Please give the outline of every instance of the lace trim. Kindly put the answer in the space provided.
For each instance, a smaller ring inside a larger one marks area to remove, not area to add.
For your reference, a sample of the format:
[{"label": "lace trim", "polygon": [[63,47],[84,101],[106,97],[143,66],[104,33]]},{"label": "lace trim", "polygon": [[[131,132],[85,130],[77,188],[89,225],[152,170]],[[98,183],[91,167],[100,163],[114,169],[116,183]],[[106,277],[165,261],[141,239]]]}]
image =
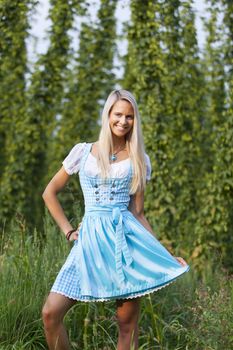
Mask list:
[{"label": "lace trim", "polygon": [[116,296],[104,298],[83,299],[81,299],[75,298],[70,296],[65,293],[59,291],[53,290],[50,291],[59,294],[64,295],[64,296],[77,301],[86,302],[99,302],[110,301],[118,299],[131,299],[146,295],[152,293],[169,285],[175,281],[177,279],[175,279],[169,282],[164,285],[147,290],[143,292],[137,292],[133,293],[129,296]]}]

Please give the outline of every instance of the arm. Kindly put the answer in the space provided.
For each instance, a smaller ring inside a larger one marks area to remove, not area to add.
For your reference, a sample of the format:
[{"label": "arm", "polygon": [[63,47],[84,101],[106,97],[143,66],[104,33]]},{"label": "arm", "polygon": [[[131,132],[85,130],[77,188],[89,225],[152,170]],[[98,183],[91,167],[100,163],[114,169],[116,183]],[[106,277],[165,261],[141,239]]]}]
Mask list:
[{"label": "arm", "polygon": [[68,175],[64,168],[64,166],[61,167],[61,168],[54,176],[48,184],[45,189],[42,195],[42,197],[50,213],[60,228],[64,233],[65,234],[69,231],[73,229],[66,216],[65,215],[60,203],[57,198],[57,193],[61,191],[65,186],[69,179],[70,175]]},{"label": "arm", "polygon": [[128,208],[140,223],[151,233],[155,236],[155,235],[148,221],[144,215],[144,191],[140,191],[142,192],[137,192],[136,194],[132,195],[130,201],[129,206]]},{"label": "arm", "polygon": [[[144,213],[144,191],[140,191],[142,192],[138,192],[132,196],[128,208],[140,223],[150,232],[155,236],[151,227],[147,219],[145,218]],[[184,266],[187,265],[186,261],[181,257],[175,257],[179,262],[180,264]]]}]

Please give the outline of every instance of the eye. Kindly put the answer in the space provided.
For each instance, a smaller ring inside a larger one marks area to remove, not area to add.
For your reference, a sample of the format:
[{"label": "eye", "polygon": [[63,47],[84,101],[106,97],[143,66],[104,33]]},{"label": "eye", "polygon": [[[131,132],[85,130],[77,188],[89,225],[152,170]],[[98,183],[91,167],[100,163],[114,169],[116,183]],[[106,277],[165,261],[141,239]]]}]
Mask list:
[{"label": "eye", "polygon": [[133,120],[134,118],[134,116],[132,115],[128,115],[127,118],[129,120]]}]

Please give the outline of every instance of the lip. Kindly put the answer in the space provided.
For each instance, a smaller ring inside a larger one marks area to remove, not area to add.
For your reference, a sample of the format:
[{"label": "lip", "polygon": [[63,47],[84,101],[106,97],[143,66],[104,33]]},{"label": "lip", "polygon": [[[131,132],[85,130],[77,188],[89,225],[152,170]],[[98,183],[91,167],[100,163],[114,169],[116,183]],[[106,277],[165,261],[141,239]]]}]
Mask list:
[{"label": "lip", "polygon": [[122,127],[118,125],[115,125],[115,126],[119,131],[123,131],[127,130],[128,127]]}]

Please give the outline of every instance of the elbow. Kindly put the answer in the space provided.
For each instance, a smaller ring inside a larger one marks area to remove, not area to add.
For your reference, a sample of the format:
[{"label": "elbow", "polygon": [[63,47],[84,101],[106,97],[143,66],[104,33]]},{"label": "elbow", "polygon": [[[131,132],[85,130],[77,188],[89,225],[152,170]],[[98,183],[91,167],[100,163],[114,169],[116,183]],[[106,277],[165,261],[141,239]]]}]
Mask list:
[{"label": "elbow", "polygon": [[139,212],[136,214],[137,218],[143,220],[145,218],[143,210],[142,212]]},{"label": "elbow", "polygon": [[42,194],[42,197],[45,202],[46,202],[49,197],[52,197],[50,196],[54,194],[53,193],[51,189],[47,186]]},{"label": "elbow", "polygon": [[133,213],[133,215],[138,219],[143,219],[144,217],[144,210],[139,210],[141,211],[135,210],[131,212]]},{"label": "elbow", "polygon": [[42,197],[44,201],[46,201],[47,193],[46,188],[42,194]]}]

